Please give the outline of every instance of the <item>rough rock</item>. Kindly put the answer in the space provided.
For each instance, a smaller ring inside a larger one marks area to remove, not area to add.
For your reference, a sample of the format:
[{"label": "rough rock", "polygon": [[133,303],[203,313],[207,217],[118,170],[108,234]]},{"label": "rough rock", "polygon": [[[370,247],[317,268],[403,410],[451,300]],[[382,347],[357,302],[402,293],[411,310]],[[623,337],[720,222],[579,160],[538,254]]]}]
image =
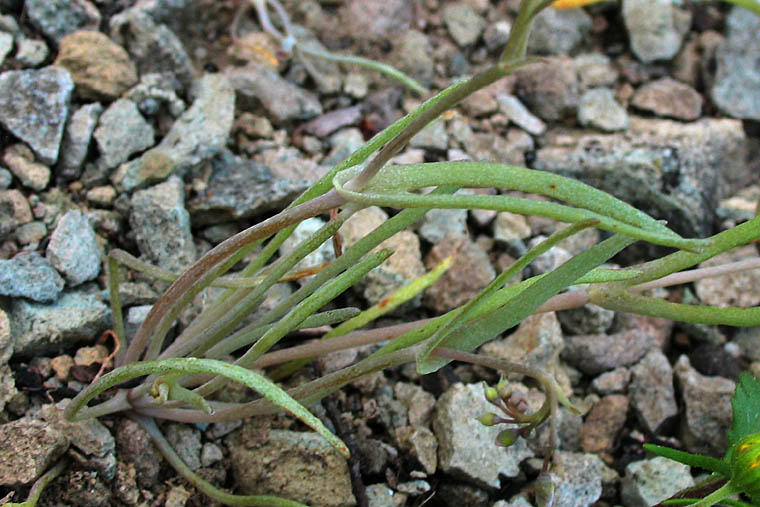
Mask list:
[{"label": "rough rock", "polygon": [[399,400],[407,407],[407,414],[410,425],[417,426],[429,426],[431,419],[435,403],[435,397],[430,393],[424,390],[419,385],[400,382],[394,384],[394,395]]},{"label": "rough rock", "polygon": [[5,59],[10,52],[13,48],[14,42],[14,38],[12,34],[4,32],[0,32],[0,66],[4,63]]},{"label": "rough rock", "polygon": [[513,445],[505,449],[496,448],[494,442],[498,434],[503,428],[498,426],[486,427],[477,420],[477,416],[482,413],[492,411],[492,407],[485,398],[483,385],[458,383],[451,386],[438,400],[433,419],[433,428],[439,444],[439,469],[449,475],[481,487],[497,490],[500,486],[500,476],[516,477],[520,471],[519,465],[524,459],[534,456],[524,440],[520,439]]},{"label": "rough rock", "polygon": [[[740,272],[727,274],[719,277],[705,278],[695,282],[696,292],[699,298],[704,304],[723,307],[734,306],[745,308],[760,305],[760,272],[756,270],[747,270]],[[757,253],[754,246],[750,245],[737,248],[731,251],[716,256],[700,265],[702,268],[721,265],[726,263],[735,262],[756,257]]]},{"label": "rough rock", "polygon": [[622,480],[621,496],[624,505],[628,507],[648,507],[668,498],[682,489],[694,486],[694,480],[691,475],[689,466],[659,456],[654,458],[630,463],[626,466],[625,474]]},{"label": "rough rock", "polygon": [[201,433],[198,429],[182,424],[170,424],[166,430],[166,437],[179,456],[190,469],[194,471],[198,470],[201,466],[201,462],[200,455],[202,447],[201,438]]},{"label": "rough rock", "polygon": [[517,97],[509,94],[499,94],[496,96],[499,106],[499,110],[510,119],[514,123],[532,135],[542,135],[546,130],[546,124],[540,119],[531,113]]},{"label": "rough rock", "polygon": [[177,118],[186,108],[185,102],[179,98],[170,81],[163,75],[159,73],[149,73],[141,76],[138,84],[130,89],[123,97],[136,103],[143,114],[150,116],[154,115],[158,113],[162,104],[166,104],[168,110],[172,117]]},{"label": "rough rock", "polygon": [[247,424],[227,438],[233,473],[240,492],[247,494],[267,494],[281,496],[303,503],[328,507],[349,507],[355,505],[348,468],[345,459],[316,433],[304,433],[281,430],[271,430],[266,439],[256,435],[257,428]]},{"label": "rough rock", "polygon": [[179,91],[190,86],[193,80],[194,74],[192,63],[181,42],[174,32],[166,25],[156,21],[144,12],[138,9],[131,9],[111,19],[111,36],[116,43],[126,48],[132,60],[136,64],[139,75],[154,73],[160,74],[171,83],[174,89]]},{"label": "rough rock", "polygon": [[454,238],[464,238],[468,236],[467,221],[467,210],[463,209],[431,209],[419,222],[418,232],[421,237],[432,244],[438,244],[447,237]]},{"label": "rough rock", "polygon": [[313,94],[287,81],[270,68],[262,64],[253,62],[241,68],[230,68],[225,72],[235,90],[242,98],[255,99],[270,113],[275,121],[280,122],[309,119],[321,115],[323,110],[318,98]]},{"label": "rough rock", "polygon": [[348,34],[355,39],[373,42],[384,40],[388,37],[405,33],[410,26],[414,18],[414,7],[406,0],[350,0],[345,2],[339,13],[342,27],[346,28]]},{"label": "rough rock", "polygon": [[44,40],[24,38],[20,38],[17,44],[17,49],[15,57],[20,63],[27,67],[37,67],[43,63],[48,58],[50,50]]},{"label": "rough rock", "polygon": [[630,121],[626,110],[616,101],[612,92],[609,88],[596,88],[587,91],[580,97],[578,109],[578,119],[581,125],[595,127],[607,132],[625,130],[629,127]]},{"label": "rough rock", "polygon": [[448,311],[465,303],[478,294],[496,275],[486,252],[476,243],[467,238],[446,237],[440,243],[436,244],[425,259],[427,269],[431,269],[448,256],[454,256],[452,265],[435,284],[426,290],[423,299],[424,305],[440,313]]},{"label": "rough rock", "polygon": [[448,146],[448,134],[445,125],[443,121],[434,121],[415,135],[410,141],[409,145],[415,148],[420,148],[430,150],[445,151]]},{"label": "rough rock", "polygon": [[555,54],[570,53],[588,34],[592,25],[592,17],[581,8],[561,10],[559,9],[545,9],[535,18],[534,25],[528,44],[528,52],[534,54]]},{"label": "rough rock", "polygon": [[82,167],[88,152],[93,133],[103,108],[100,103],[92,103],[81,106],[71,115],[67,123],[60,148],[60,154],[56,173],[67,180],[76,179],[82,174]]},{"label": "rough rock", "polygon": [[91,341],[111,325],[111,310],[97,295],[79,291],[63,292],[55,304],[47,305],[19,299],[13,300],[10,317],[12,329],[16,338],[15,355],[26,358],[50,354],[59,354],[63,349],[84,341]]},{"label": "rough rock", "polygon": [[133,190],[148,184],[166,179],[172,173],[179,173],[195,166],[217,154],[225,145],[233,123],[235,96],[229,80],[222,74],[207,74],[198,80],[193,90],[195,98],[192,104],[174,123],[159,145],[149,150],[139,158],[119,166],[112,179],[117,186],[126,190]]},{"label": "rough rock", "polygon": [[265,213],[285,206],[305,189],[309,183],[303,179],[290,179],[278,176],[267,166],[249,159],[237,156],[226,150],[223,150],[211,160],[211,173],[206,189],[188,202],[188,209],[193,218],[193,224],[199,225],[214,224],[247,218]]},{"label": "rough rock", "polygon": [[[480,352],[484,355],[521,364],[532,368],[553,371],[558,367],[558,360],[564,344],[562,332],[554,312],[548,312],[529,316],[521,322],[517,330],[504,339],[495,339],[481,347]],[[515,378],[519,380],[521,376],[508,375],[508,378]]]},{"label": "rough rock", "polygon": [[710,91],[712,100],[721,111],[733,117],[743,119],[760,120],[760,71],[755,60],[760,50],[760,41],[757,36],[760,31],[760,16],[748,15],[746,10],[738,6],[733,8],[726,20],[726,40],[717,50],[715,57],[716,71],[713,85]]},{"label": "rough rock", "polygon": [[632,407],[642,425],[653,434],[657,434],[665,424],[678,414],[673,383],[673,371],[665,355],[658,350],[653,350],[631,369],[631,380],[628,390]]},{"label": "rough rock", "polygon": [[398,428],[395,433],[396,440],[400,448],[409,452],[411,456],[417,460],[423,468],[427,474],[431,475],[435,473],[437,468],[437,451],[438,445],[434,434],[426,426],[409,426]]},{"label": "rough rock", "polygon": [[593,304],[587,304],[579,308],[561,311],[557,314],[558,318],[564,329],[568,331],[572,334],[601,334],[605,332],[612,326],[615,314],[612,310],[606,309]]},{"label": "rough rock", "polygon": [[97,277],[100,272],[100,251],[96,239],[95,233],[86,215],[78,210],[71,210],[62,217],[52,234],[47,248],[46,255],[51,264],[65,277],[68,286],[73,287]]},{"label": "rough rock", "polygon": [[130,224],[135,234],[135,238],[142,256],[147,261],[174,272],[179,272],[196,259],[196,251],[191,232],[189,214],[184,206],[184,187],[182,181],[175,176],[165,182],[134,193],[131,200]]},{"label": "rough rock", "polygon": [[44,164],[53,164],[57,160],[60,145],[69,110],[69,101],[74,88],[74,84],[68,71],[58,67],[51,66],[38,70],[8,71],[0,74],[0,123],[13,134],[30,146]]},{"label": "rough rock", "polygon": [[101,16],[96,6],[87,0],[26,0],[24,4],[25,13],[31,22],[35,26],[46,36],[56,42],[60,41],[63,37],[80,29],[97,30],[101,20]]},{"label": "rough rock", "polygon": [[8,147],[3,154],[2,161],[20,181],[22,185],[33,190],[40,191],[44,190],[47,186],[50,180],[51,172],[49,168],[43,164],[35,162],[33,153],[26,145],[19,143]]},{"label": "rough rock", "polygon": [[[376,304],[396,290],[420,276],[426,271],[422,262],[418,237],[410,231],[402,231],[378,245],[377,249],[388,248],[394,250],[394,254],[381,265],[374,269],[357,284],[363,295],[370,304]],[[381,209],[373,206],[361,210],[350,217],[339,230],[344,240],[344,249],[349,247],[370,232],[388,220],[388,215]]]},{"label": "rough rock", "polygon": [[495,240],[509,243],[528,238],[533,234],[525,216],[507,211],[498,212],[493,223],[493,236]]},{"label": "rough rock", "polygon": [[712,234],[713,215],[718,198],[746,185],[751,179],[744,159],[747,147],[745,136],[739,123],[734,120],[704,119],[687,125],[667,120],[653,120],[631,117],[631,126],[625,134],[598,135],[578,132],[568,136],[555,132],[546,133],[548,144],[536,151],[534,169],[547,170],[575,178],[637,205],[651,216],[667,220],[670,227],[688,237],[704,237]]},{"label": "rough rock", "polygon": [[655,344],[655,339],[652,334],[642,329],[635,328],[621,331],[613,334],[579,335],[566,337],[562,358],[569,363],[587,374],[596,374],[622,366],[626,366],[635,362],[647,353]]},{"label": "rough rock", "polygon": [[680,389],[685,407],[685,414],[682,418],[681,440],[689,452],[703,453],[718,457],[722,457],[726,449],[726,433],[731,425],[732,415],[730,401],[735,389],[736,384],[732,381],[721,377],[708,377],[702,375],[692,368],[686,356],[681,356],[677,362],[674,369],[678,385]]},{"label": "rough rock", "polygon": [[159,474],[163,460],[159,452],[154,446],[148,433],[137,423],[127,418],[118,418],[116,422],[114,433],[116,441],[116,447],[119,460],[135,468],[137,483],[141,488],[151,488],[158,483]]},{"label": "rough rock", "polygon": [[443,8],[442,17],[450,35],[460,47],[465,47],[474,43],[478,40],[486,25],[485,20],[475,12],[469,4],[464,2],[447,3]]},{"label": "rough rock", "polygon": [[651,62],[657,60],[667,60],[675,56],[680,48],[685,34],[690,26],[690,16],[687,12],[677,8],[668,0],[624,0],[622,10],[623,19],[627,28],[632,52],[643,62]]},{"label": "rough rock", "polygon": [[401,507],[406,505],[407,495],[399,492],[395,492],[391,488],[384,484],[373,484],[366,487],[366,493],[369,506],[374,507]]},{"label": "rough rock", "polygon": [[579,86],[577,74],[572,59],[567,57],[558,57],[526,67],[517,72],[517,79],[515,85],[515,93],[525,104],[530,110],[544,120],[553,121],[576,115],[579,97]]},{"label": "rough rock", "polygon": [[17,256],[11,260],[0,260],[0,294],[13,297],[23,297],[43,303],[50,303],[57,300],[64,286],[64,280],[48,261],[35,252]]},{"label": "rough rock", "polygon": [[15,232],[15,239],[22,245],[28,245],[32,244],[37,245],[47,236],[47,228],[44,223],[37,221],[33,221],[18,227]]},{"label": "rough rock", "polygon": [[21,192],[15,189],[0,191],[0,239],[4,239],[19,226],[32,221],[32,214],[31,209],[27,200]]},{"label": "rough rock", "polygon": [[632,105],[642,110],[654,113],[658,116],[673,118],[686,121],[697,120],[701,115],[703,99],[699,93],[690,86],[668,77],[665,77],[645,84],[638,89],[631,100]]},{"label": "rough rock", "polygon": [[97,143],[101,156],[99,163],[106,168],[111,169],[128,160],[130,156],[154,145],[154,133],[153,128],[141,115],[135,103],[130,100],[120,99],[112,103],[103,113],[100,117],[98,126],[94,132],[94,137]]},{"label": "rough rock", "polygon": [[581,88],[588,89],[599,87],[612,87],[616,82],[619,75],[608,57],[601,53],[588,53],[579,55],[574,58],[574,65],[578,74]]},{"label": "rough rock", "polygon": [[591,454],[574,453],[562,451],[557,451],[554,456],[552,471],[555,487],[554,501],[556,505],[571,507],[583,507],[591,505],[600,498],[602,490],[602,472],[605,465],[599,457]]},{"label": "rough rock", "polygon": [[69,71],[76,86],[76,95],[82,99],[103,100],[109,101],[118,98],[129,88],[135,85],[138,79],[136,68],[125,49],[116,44],[103,33],[85,30],[76,32],[62,39],[55,65],[65,68]]},{"label": "rough rock", "polygon": [[25,485],[31,483],[41,475],[63,455],[68,447],[69,443],[66,437],[57,429],[39,420],[28,418],[23,418],[2,425],[0,433],[0,484],[4,486],[12,486]]},{"label": "rough rock", "polygon": [[581,443],[583,451],[589,453],[598,453],[602,452],[609,453],[614,450],[619,432],[621,431],[626,421],[629,402],[627,397],[622,395],[609,395],[596,402],[588,414],[581,430]]},{"label": "rough rock", "polygon": [[602,395],[606,395],[614,393],[620,393],[625,392],[629,384],[631,375],[630,370],[624,367],[620,367],[608,372],[603,373],[594,379],[591,384],[592,389]]}]

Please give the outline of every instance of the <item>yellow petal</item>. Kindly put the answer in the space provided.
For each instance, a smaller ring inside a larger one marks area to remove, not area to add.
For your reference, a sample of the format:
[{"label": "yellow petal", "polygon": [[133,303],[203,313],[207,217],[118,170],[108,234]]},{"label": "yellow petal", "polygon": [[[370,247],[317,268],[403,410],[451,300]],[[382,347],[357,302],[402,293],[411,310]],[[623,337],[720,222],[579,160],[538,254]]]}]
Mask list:
[{"label": "yellow petal", "polygon": [[552,7],[559,9],[566,9],[580,7],[590,4],[598,2],[604,0],[558,0],[551,4]]}]

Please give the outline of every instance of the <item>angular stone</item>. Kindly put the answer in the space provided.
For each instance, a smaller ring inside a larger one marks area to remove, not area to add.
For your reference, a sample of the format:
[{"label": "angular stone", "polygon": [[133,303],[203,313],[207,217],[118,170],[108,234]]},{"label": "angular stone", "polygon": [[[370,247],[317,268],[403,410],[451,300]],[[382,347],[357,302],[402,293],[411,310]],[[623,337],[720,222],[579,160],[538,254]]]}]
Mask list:
[{"label": "angular stone", "polygon": [[624,134],[594,135],[580,132],[569,135],[551,132],[546,135],[548,143],[536,151],[534,169],[547,170],[575,178],[637,205],[651,216],[667,220],[670,227],[688,237],[704,237],[712,234],[713,215],[719,198],[747,185],[752,178],[745,162],[747,141],[740,123],[735,120],[705,119],[687,124],[664,120],[652,120],[633,117],[628,131]]},{"label": "angular stone", "polygon": [[95,130],[94,136],[101,154],[100,163],[105,167],[110,169],[126,161],[134,154],[153,146],[154,142],[154,132],[152,127],[141,115],[135,103],[130,100],[121,99],[112,103],[103,113],[100,117],[99,124]]},{"label": "angular stone", "polygon": [[675,56],[680,48],[685,34],[688,30],[690,25],[690,15],[674,6],[670,0],[624,0],[622,11],[623,19],[629,34],[631,48],[634,54],[643,62],[651,62],[657,60],[667,60]]},{"label": "angular stone", "polygon": [[137,83],[137,72],[134,64],[125,50],[114,42],[103,33],[91,31],[78,31],[62,39],[55,65],[65,68],[69,71],[76,86],[76,95],[82,99],[103,100],[113,100],[119,97],[129,88]]},{"label": "angular stone", "polygon": [[48,167],[35,161],[33,152],[26,145],[19,143],[8,147],[3,154],[2,160],[14,175],[21,181],[22,185],[37,191],[41,191],[46,188],[50,180],[51,172]]},{"label": "angular stone", "polygon": [[673,371],[665,355],[658,350],[652,350],[640,362],[631,369],[631,381],[628,389],[632,407],[640,422],[651,434],[657,434],[667,422],[678,413],[673,384]]},{"label": "angular stone", "polygon": [[596,374],[622,366],[626,366],[635,362],[645,354],[655,343],[654,337],[643,329],[629,329],[614,334],[584,335],[570,336],[566,338],[565,347],[562,353],[562,358],[585,373]]},{"label": "angular stone", "polygon": [[257,428],[247,423],[242,429],[227,438],[232,468],[238,488],[244,494],[266,494],[284,497],[303,503],[328,507],[349,507],[355,505],[348,468],[345,459],[320,436],[313,432],[307,433],[279,430],[270,430],[266,439],[256,435]]},{"label": "angular stone", "polygon": [[517,97],[509,94],[499,94],[497,97],[500,111],[509,117],[509,119],[527,132],[533,135],[542,135],[546,130],[546,124],[540,119],[531,113]]},{"label": "angular stone", "polygon": [[[760,305],[760,272],[754,269],[727,274],[719,277],[705,278],[695,282],[696,292],[702,303],[713,306],[726,307],[732,306],[744,308]],[[712,267],[732,262],[736,262],[757,257],[757,252],[752,245],[740,247],[712,258],[699,265],[703,268]]]},{"label": "angular stone", "polygon": [[591,454],[574,453],[561,451],[556,451],[553,459],[552,474],[554,478],[555,489],[554,496],[555,505],[565,507],[585,507],[593,504],[601,497],[602,489],[602,476],[604,464],[598,456]]},{"label": "angular stone", "polygon": [[0,484],[4,486],[17,486],[30,484],[40,476],[64,454],[69,445],[67,438],[58,430],[39,420],[28,418],[23,418],[0,426]]},{"label": "angular stone", "polygon": [[760,16],[748,15],[746,10],[738,6],[733,8],[726,20],[726,41],[718,49],[715,55],[716,71],[713,85],[710,91],[712,100],[721,111],[736,118],[760,121],[760,70],[755,59],[760,51],[760,40],[757,36],[760,31]]},{"label": "angular stone", "polygon": [[24,4],[24,10],[30,21],[42,32],[53,41],[58,42],[66,35],[81,29],[97,30],[101,20],[101,16],[96,6],[87,0],[27,0]]},{"label": "angular stone", "polygon": [[32,221],[32,213],[28,201],[20,191],[14,189],[0,191],[0,239],[4,239],[18,227]]},{"label": "angular stone", "polygon": [[76,179],[81,175],[84,162],[87,156],[93,132],[103,108],[100,103],[91,103],[80,107],[72,114],[67,123],[60,149],[60,155],[56,172],[65,179]]},{"label": "angular stone", "polygon": [[434,474],[437,468],[437,441],[434,434],[427,428],[423,426],[406,426],[396,430],[395,436],[400,448],[409,451],[410,455],[418,461],[422,466],[426,473],[430,475]]},{"label": "angular stone", "polygon": [[50,50],[47,45],[43,40],[23,38],[18,41],[18,43],[15,58],[26,67],[37,67],[43,63],[48,58]]},{"label": "angular stone", "polygon": [[174,272],[179,273],[196,259],[196,251],[191,232],[189,214],[184,206],[184,185],[178,177],[172,177],[165,182],[134,193],[131,200],[130,223],[135,234],[135,239],[142,256],[147,261]]},{"label": "angular stone", "polygon": [[580,98],[578,109],[578,119],[581,125],[595,127],[608,132],[628,129],[630,122],[627,112],[621,105],[617,103],[611,90],[607,88],[599,88],[587,91]]},{"label": "angular stone", "polygon": [[610,452],[614,450],[618,435],[626,422],[629,402],[627,397],[622,395],[610,395],[603,398],[594,405],[587,416],[581,431],[582,451],[589,453]]},{"label": "angular stone", "polygon": [[361,40],[380,41],[395,35],[400,35],[406,32],[414,19],[414,6],[406,0],[347,0],[340,11],[340,19],[342,26],[352,38]]},{"label": "angular stone", "polygon": [[463,2],[447,3],[443,9],[442,17],[450,35],[460,47],[465,47],[474,43],[478,40],[486,25],[485,20],[475,12],[469,4]]},{"label": "angular stone", "polygon": [[651,459],[629,463],[626,467],[622,483],[621,497],[625,506],[633,507],[649,507],[669,498],[679,491],[694,485],[694,480],[691,475],[689,466],[659,456]]},{"label": "angular stone", "polygon": [[13,48],[14,38],[12,34],[4,32],[0,32],[0,66],[4,63],[6,57],[10,52]]},{"label": "angular stone", "polygon": [[68,71],[62,68],[50,66],[39,70],[11,71],[0,74],[0,123],[20,139],[27,143],[44,164],[53,164],[57,159],[64,128],[68,115],[70,99],[74,84]]},{"label": "angular stone", "polygon": [[50,263],[36,252],[20,255],[11,260],[0,260],[0,294],[13,297],[25,297],[40,302],[49,303],[57,300],[64,286],[64,281]]},{"label": "angular stone", "polygon": [[47,258],[56,269],[63,274],[69,286],[73,287],[97,277],[100,272],[100,250],[97,243],[94,231],[86,215],[78,210],[71,210],[62,217],[52,234],[46,252]]},{"label": "angular stone", "polygon": [[493,490],[500,488],[500,476],[515,477],[520,473],[519,463],[534,455],[522,438],[513,445],[504,449],[496,448],[494,442],[499,432],[506,427],[501,425],[489,427],[484,426],[477,420],[478,414],[493,411],[493,407],[485,398],[483,384],[462,384],[458,383],[451,386],[438,400],[433,420],[434,432],[439,444],[439,469],[447,474],[475,485]]},{"label": "angular stone", "polygon": [[691,87],[668,77],[665,77],[645,84],[638,89],[632,99],[631,104],[640,109],[651,112],[659,116],[689,121],[698,119],[701,115],[701,109],[703,100],[701,95]]},{"label": "angular stone", "polygon": [[685,413],[681,423],[681,440],[689,452],[708,454],[717,457],[723,456],[727,446],[726,433],[731,426],[732,414],[730,401],[737,385],[732,381],[722,377],[712,377],[704,376],[694,370],[686,356],[681,356],[677,362],[674,369],[685,407]]},{"label": "angular stone", "polygon": [[579,97],[579,87],[577,74],[572,59],[567,57],[560,57],[525,67],[517,72],[517,80],[515,84],[515,93],[525,104],[530,110],[544,120],[553,121],[576,115]]},{"label": "angular stone", "polygon": [[152,183],[164,180],[174,172],[180,172],[196,166],[215,155],[225,146],[233,123],[235,95],[229,80],[221,74],[207,74],[198,80],[194,89],[195,101],[174,123],[159,145],[149,150],[139,158],[119,166],[112,178],[117,187],[130,191]]},{"label": "angular stone", "polygon": [[528,43],[528,52],[535,54],[556,54],[569,53],[584,39],[591,29],[593,19],[582,9],[569,9],[565,10],[551,9],[544,9],[535,19]]},{"label": "angular stone", "polygon": [[309,119],[321,115],[323,110],[318,98],[313,94],[287,81],[270,68],[264,65],[255,63],[250,63],[244,67],[227,69],[226,74],[237,93],[246,98],[253,98],[260,102],[272,116],[274,120],[280,123],[295,120]]},{"label": "angular stone", "polygon": [[111,325],[111,310],[96,295],[79,292],[65,292],[53,305],[45,305],[20,299],[12,301],[11,326],[16,336],[15,354],[19,357],[26,358],[51,354],[59,354],[64,349],[84,341],[91,341]]}]

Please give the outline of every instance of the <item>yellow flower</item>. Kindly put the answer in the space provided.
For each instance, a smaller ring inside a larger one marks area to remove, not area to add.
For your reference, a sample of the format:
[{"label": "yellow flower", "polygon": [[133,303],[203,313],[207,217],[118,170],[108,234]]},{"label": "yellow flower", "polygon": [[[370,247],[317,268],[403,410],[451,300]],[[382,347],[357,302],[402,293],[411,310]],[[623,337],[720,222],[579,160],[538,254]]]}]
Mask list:
[{"label": "yellow flower", "polygon": [[566,9],[580,7],[590,4],[598,2],[604,0],[558,0],[551,4],[552,7],[559,9]]}]

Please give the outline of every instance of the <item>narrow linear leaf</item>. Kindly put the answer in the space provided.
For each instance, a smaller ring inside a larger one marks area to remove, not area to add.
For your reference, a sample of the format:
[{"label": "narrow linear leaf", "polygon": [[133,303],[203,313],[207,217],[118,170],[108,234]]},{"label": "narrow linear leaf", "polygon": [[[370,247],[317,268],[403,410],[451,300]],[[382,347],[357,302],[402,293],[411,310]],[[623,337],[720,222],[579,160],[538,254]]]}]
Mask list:
[{"label": "narrow linear leaf", "polygon": [[666,447],[648,443],[643,444],[644,449],[655,454],[683,464],[708,470],[718,473],[726,477],[730,477],[730,468],[728,463],[722,460],[702,455],[694,454]]}]

